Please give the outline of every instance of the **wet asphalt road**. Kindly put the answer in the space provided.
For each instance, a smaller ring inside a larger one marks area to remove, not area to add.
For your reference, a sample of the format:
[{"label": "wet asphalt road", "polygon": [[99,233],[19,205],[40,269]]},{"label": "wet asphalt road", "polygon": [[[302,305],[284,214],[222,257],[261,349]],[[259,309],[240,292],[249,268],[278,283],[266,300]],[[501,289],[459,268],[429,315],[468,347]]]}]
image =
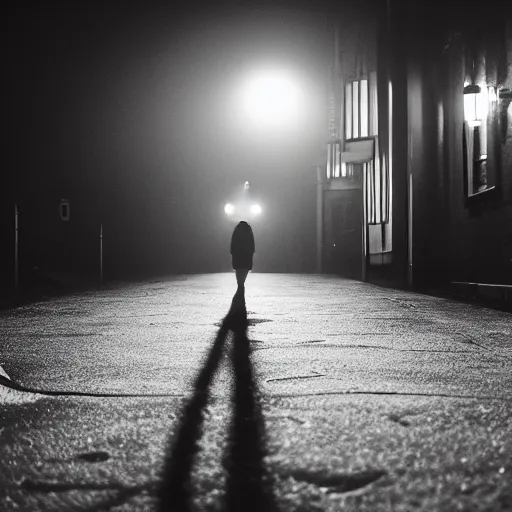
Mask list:
[{"label": "wet asphalt road", "polygon": [[[204,430],[198,430],[200,451],[190,470],[194,503],[198,510],[238,509],[231,495],[245,459],[250,459],[249,473],[261,465],[267,498],[263,505],[281,510],[512,511],[512,314],[328,276],[250,274],[246,294],[250,354],[234,350],[232,335],[227,336],[204,415]],[[111,288],[37,303],[0,313],[0,364],[15,383],[43,391],[117,396],[47,396],[0,388],[0,482],[0,510],[157,510],[169,471],[164,470],[177,458],[176,441],[187,446],[195,427],[189,397],[199,397],[197,375],[204,365],[236,288],[232,274],[186,276]],[[257,497],[244,503],[244,510],[254,510]]]}]

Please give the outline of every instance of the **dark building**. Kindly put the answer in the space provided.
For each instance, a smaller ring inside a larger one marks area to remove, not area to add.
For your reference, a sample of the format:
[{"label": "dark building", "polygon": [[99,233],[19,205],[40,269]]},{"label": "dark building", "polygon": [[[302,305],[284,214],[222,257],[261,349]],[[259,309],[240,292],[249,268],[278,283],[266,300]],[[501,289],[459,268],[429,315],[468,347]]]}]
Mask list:
[{"label": "dark building", "polygon": [[337,25],[331,83],[331,141],[328,146],[328,159],[323,178],[323,269],[348,276],[424,288],[440,286],[458,282],[503,285],[512,285],[512,113],[510,108],[512,81],[512,54],[511,7],[506,2],[494,1],[480,5],[455,1],[440,5],[420,0],[406,2],[390,0],[373,4],[375,8],[362,14],[343,17]]},{"label": "dark building", "polygon": [[99,284],[102,263],[106,278],[134,277],[188,269],[183,252],[184,238],[179,236],[178,227],[193,187],[181,182],[187,167],[173,140],[172,123],[158,131],[163,119],[176,119],[171,110],[183,88],[178,74],[172,66],[172,42],[166,46],[165,32],[180,24],[168,11],[164,16],[134,3],[120,8],[115,2],[37,3],[8,2],[3,8],[5,27],[3,33],[4,71],[2,116],[4,143],[0,205],[1,209],[0,254],[0,295],[10,294],[16,283],[16,274],[21,288],[55,284]]}]

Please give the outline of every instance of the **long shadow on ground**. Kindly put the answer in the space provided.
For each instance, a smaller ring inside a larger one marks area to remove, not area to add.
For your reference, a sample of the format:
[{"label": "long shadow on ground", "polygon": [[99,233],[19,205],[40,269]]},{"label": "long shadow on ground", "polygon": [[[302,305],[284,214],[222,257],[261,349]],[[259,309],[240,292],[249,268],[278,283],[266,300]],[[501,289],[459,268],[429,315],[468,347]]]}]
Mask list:
[{"label": "long shadow on ground", "polygon": [[210,387],[219,365],[221,356],[229,331],[234,333],[231,355],[234,377],[234,386],[232,392],[232,404],[233,412],[227,452],[223,462],[227,472],[227,486],[225,494],[225,509],[231,512],[240,511],[273,511],[277,510],[272,494],[270,481],[264,467],[265,444],[263,420],[250,357],[250,348],[247,332],[248,323],[244,295],[237,292],[234,297],[229,312],[222,323],[210,352],[196,379],[193,394],[183,411],[182,417],[164,465],[162,484],[159,491],[159,512],[188,512],[192,510],[193,491],[190,478],[202,431],[204,409],[208,403]]}]

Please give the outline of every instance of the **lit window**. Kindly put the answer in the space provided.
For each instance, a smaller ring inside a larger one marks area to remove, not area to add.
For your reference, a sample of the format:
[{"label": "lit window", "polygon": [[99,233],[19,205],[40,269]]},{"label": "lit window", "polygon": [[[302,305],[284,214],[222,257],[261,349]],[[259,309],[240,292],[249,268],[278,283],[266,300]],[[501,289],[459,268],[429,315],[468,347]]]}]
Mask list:
[{"label": "lit window", "polygon": [[361,80],[360,85],[360,106],[359,110],[361,114],[360,117],[360,137],[367,137],[368,135],[369,114],[368,101],[368,80]]},{"label": "lit window", "polygon": [[352,87],[350,83],[346,85],[345,106],[345,121],[346,139],[350,139],[353,138],[352,135]]},{"label": "lit window", "polygon": [[346,175],[346,168],[345,164],[341,160],[341,141],[337,140],[332,142],[328,144],[327,172],[327,179],[345,177]]},{"label": "lit window", "polygon": [[377,144],[374,160],[363,165],[367,180],[366,193],[366,203],[368,224],[374,225],[379,224],[383,224],[389,222],[389,196],[390,192],[389,175],[386,159],[384,155],[380,156],[380,151]]},{"label": "lit window", "polygon": [[360,129],[359,131],[360,126],[359,119],[360,121],[359,113],[360,115],[359,102],[359,88],[360,82],[356,81],[352,83],[352,120],[353,138],[358,138],[360,135]]},{"label": "lit window", "polygon": [[367,79],[348,82],[345,88],[345,128],[347,140],[369,136],[370,115],[369,102],[369,84]]}]

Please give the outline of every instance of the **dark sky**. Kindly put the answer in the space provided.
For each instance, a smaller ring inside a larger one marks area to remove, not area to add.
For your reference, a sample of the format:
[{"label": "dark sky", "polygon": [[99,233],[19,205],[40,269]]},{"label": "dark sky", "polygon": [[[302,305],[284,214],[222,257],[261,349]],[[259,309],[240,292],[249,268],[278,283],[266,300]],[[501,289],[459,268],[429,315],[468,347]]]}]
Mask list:
[{"label": "dark sky", "polygon": [[[184,259],[189,246],[196,253],[204,250],[201,240],[210,223],[213,234],[223,229],[222,207],[225,200],[248,178],[267,202],[275,233],[288,233],[289,246],[315,214],[311,210],[307,217],[297,212],[297,205],[314,196],[314,171],[325,140],[325,77],[330,55],[326,15],[316,4],[252,3],[193,3],[170,7],[172,2],[100,2],[12,2],[4,8],[4,60],[8,78],[3,96],[4,126],[8,132],[9,148],[4,158],[14,183],[14,195],[36,197],[49,183],[69,196],[64,183],[77,193],[88,194],[102,205],[102,216],[109,218],[112,225],[136,225],[157,245],[172,232]],[[282,134],[266,135],[236,123],[236,88],[251,69],[270,64],[290,71],[299,81],[307,102],[300,124]],[[128,229],[116,229],[118,244],[130,247]],[[207,247],[221,255],[221,247]]]}]

